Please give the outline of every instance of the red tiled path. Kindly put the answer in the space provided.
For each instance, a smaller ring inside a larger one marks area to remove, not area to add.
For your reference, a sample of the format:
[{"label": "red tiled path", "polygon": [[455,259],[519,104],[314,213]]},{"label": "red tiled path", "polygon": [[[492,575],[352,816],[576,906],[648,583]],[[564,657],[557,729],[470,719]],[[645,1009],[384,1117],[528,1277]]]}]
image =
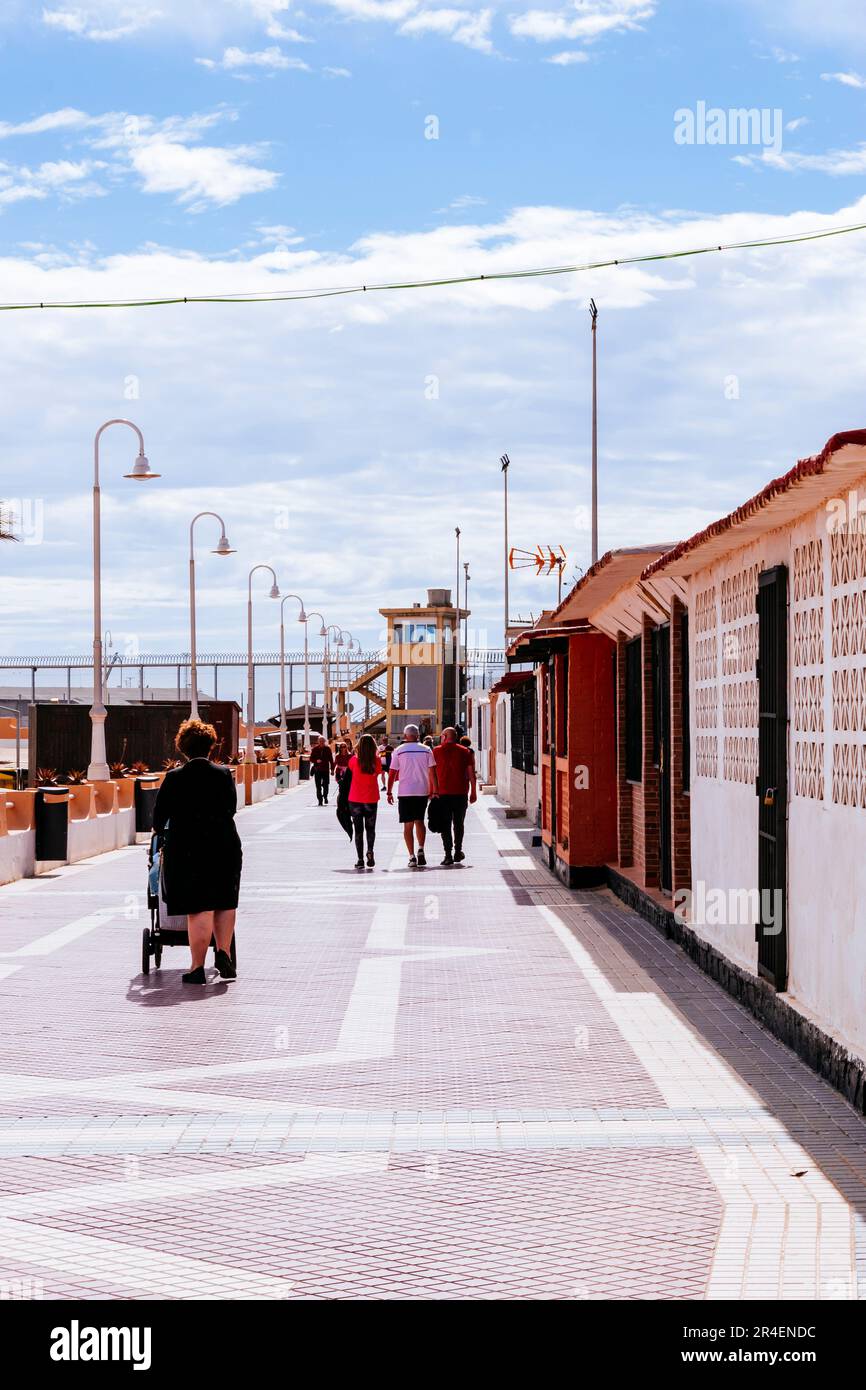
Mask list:
[{"label": "red tiled path", "polygon": [[470,816],[466,867],[408,872],[393,809],[381,806],[376,872],[360,874],[333,814],[304,786],[240,815],[246,862],[238,936],[240,979],[196,990],[179,984],[187,952],[167,949],[160,973],[138,974],[139,939],[144,920],[145,850],[134,848],[0,890],[0,1292],[58,1297],[437,1298],[853,1297],[866,1190],[866,1131],[860,1118],[670,945],[606,894],[569,894],[540,869],[526,847],[529,837],[485,797]]}]

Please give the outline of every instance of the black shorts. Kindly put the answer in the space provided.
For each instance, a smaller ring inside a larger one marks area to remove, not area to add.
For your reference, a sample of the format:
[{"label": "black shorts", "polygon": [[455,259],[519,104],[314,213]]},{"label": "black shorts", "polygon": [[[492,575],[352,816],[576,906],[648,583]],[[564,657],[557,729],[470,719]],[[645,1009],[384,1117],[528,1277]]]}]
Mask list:
[{"label": "black shorts", "polygon": [[423,796],[398,796],[398,811],[400,824],[424,820],[429,797]]}]

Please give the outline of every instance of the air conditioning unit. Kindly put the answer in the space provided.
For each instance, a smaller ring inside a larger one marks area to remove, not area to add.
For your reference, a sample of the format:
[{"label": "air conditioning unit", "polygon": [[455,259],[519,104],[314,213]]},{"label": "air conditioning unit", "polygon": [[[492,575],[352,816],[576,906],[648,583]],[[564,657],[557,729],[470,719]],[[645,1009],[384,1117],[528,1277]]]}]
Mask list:
[{"label": "air conditioning unit", "polygon": [[428,607],[451,607],[451,590],[442,588],[428,589]]}]

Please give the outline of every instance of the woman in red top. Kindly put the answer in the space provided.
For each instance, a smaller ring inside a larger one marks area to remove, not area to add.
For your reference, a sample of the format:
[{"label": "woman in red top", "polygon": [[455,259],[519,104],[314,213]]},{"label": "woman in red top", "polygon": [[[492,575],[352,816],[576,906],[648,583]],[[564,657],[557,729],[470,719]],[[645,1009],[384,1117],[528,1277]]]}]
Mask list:
[{"label": "woman in red top", "polygon": [[356,752],[349,760],[347,773],[351,778],[349,793],[349,810],[352,818],[357,856],[356,869],[364,869],[364,833],[367,840],[366,866],[373,869],[375,861],[373,852],[378,804],[380,798],[379,783],[382,767],[375,740],[370,734],[363,734],[359,741]]}]

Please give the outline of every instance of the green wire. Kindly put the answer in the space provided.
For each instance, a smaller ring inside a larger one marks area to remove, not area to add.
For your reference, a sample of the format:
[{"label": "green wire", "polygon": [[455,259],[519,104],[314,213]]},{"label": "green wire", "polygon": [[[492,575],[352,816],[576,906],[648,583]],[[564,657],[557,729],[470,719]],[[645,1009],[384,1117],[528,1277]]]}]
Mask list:
[{"label": "green wire", "polygon": [[789,245],[866,231],[865,223],[768,239],[742,241],[672,252],[647,254],[579,264],[524,269],[415,281],[401,281],[347,286],[328,289],[208,295],[173,296],[118,300],[13,302],[0,303],[0,312],[41,309],[89,309],[159,307],[183,304],[234,304],[290,302],[369,293],[444,287],[477,283],[557,276],[617,267],[678,259],[725,251],[755,249]]}]

